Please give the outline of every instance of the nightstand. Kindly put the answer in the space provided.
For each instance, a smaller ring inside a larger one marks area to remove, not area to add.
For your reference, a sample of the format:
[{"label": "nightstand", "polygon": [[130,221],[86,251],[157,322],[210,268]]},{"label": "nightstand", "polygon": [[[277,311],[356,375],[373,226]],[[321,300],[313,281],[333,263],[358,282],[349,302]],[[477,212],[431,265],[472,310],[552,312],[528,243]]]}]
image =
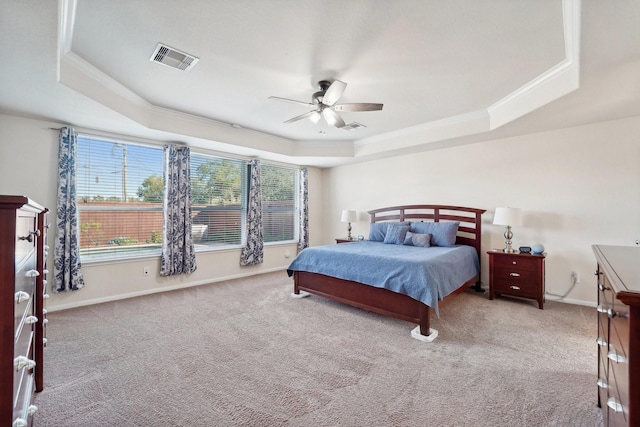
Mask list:
[{"label": "nightstand", "polygon": [[500,250],[487,251],[489,255],[490,285],[489,300],[493,299],[494,295],[506,295],[537,300],[539,309],[543,309],[543,305],[545,298],[545,254],[535,254],[515,252],[513,253],[505,253]]},{"label": "nightstand", "polygon": [[345,237],[346,238],[336,238],[336,243],[340,243],[355,242],[359,240],[352,238],[353,239],[349,239]]}]

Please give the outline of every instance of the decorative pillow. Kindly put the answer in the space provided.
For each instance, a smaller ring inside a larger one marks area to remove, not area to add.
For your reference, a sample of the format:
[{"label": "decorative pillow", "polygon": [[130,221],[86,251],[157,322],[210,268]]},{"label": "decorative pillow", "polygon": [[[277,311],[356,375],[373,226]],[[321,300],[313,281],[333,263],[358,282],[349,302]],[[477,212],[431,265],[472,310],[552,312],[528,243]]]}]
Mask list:
[{"label": "decorative pillow", "polygon": [[420,234],[414,233],[412,237],[412,243],[414,246],[423,247],[430,247],[431,245],[431,234]]},{"label": "decorative pillow", "polygon": [[398,224],[403,225],[409,225],[409,222],[400,222],[396,223],[390,222],[382,222],[378,223],[371,223],[370,226],[369,241],[373,241],[384,242],[385,236],[389,225],[394,225]]},{"label": "decorative pillow", "polygon": [[411,232],[419,234],[431,234],[431,245],[433,246],[450,247],[455,245],[457,231],[460,223],[456,221],[457,222],[416,222],[411,224]]},{"label": "decorative pillow", "polygon": [[399,223],[393,223],[388,226],[385,237],[383,243],[388,244],[393,244],[402,245],[405,240],[406,234],[409,230],[410,226]]},{"label": "decorative pillow", "polygon": [[404,244],[405,245],[413,246],[412,238],[414,235],[415,234],[410,231],[409,230],[406,234]]}]

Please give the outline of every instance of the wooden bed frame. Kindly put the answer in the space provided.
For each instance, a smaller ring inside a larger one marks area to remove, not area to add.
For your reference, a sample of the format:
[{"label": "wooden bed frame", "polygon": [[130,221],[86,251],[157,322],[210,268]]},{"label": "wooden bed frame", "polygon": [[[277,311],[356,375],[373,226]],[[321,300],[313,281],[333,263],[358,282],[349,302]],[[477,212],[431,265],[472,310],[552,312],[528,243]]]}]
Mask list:
[{"label": "wooden bed frame", "polygon": [[[320,274],[301,271],[294,271],[294,296],[306,296],[305,293],[321,296],[342,303],[387,316],[418,324],[420,337],[416,335],[418,328],[411,334],[416,338],[431,342],[438,333],[430,328],[430,307],[423,303],[408,296],[372,286]],[[481,244],[481,216],[486,210],[466,207],[437,205],[408,205],[384,208],[368,211],[371,217],[371,223],[383,222],[422,221],[442,222],[447,221],[460,221],[456,243],[472,246],[476,249],[480,260]],[[479,275],[464,283],[455,291],[444,299],[440,306],[458,294],[473,286],[476,291],[483,292]]]}]

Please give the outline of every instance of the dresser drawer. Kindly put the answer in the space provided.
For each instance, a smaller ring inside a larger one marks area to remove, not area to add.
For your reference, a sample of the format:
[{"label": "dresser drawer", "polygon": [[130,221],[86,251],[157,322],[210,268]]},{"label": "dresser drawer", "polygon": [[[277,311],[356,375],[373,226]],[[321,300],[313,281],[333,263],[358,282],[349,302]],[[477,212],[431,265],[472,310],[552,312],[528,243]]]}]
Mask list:
[{"label": "dresser drawer", "polygon": [[499,256],[494,259],[493,263],[495,268],[504,268],[508,269],[516,268],[519,270],[539,271],[539,259],[535,258],[529,258],[525,256],[511,257],[507,257]]},{"label": "dresser drawer", "polygon": [[34,235],[37,225],[36,216],[34,213],[24,212],[18,212],[16,217],[15,246],[15,255],[16,265],[20,264],[25,257],[35,250],[36,238]]}]

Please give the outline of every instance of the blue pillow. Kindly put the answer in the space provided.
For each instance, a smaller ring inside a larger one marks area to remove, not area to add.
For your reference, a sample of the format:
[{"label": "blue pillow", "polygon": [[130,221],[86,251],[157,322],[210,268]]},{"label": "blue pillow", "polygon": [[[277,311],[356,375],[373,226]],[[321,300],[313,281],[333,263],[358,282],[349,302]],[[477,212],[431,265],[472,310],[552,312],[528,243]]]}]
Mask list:
[{"label": "blue pillow", "polygon": [[388,244],[394,244],[401,245],[404,243],[406,234],[409,230],[410,226],[399,223],[393,223],[388,226],[385,237],[383,243]]},{"label": "blue pillow", "polygon": [[397,223],[391,222],[382,222],[378,223],[371,223],[370,226],[369,241],[373,241],[384,242],[384,241],[388,226],[394,224],[409,225],[409,222],[401,222]]},{"label": "blue pillow", "polygon": [[431,238],[432,238],[431,234],[423,234],[413,233],[412,236],[412,244],[413,246],[422,247],[430,247],[431,245]]},{"label": "blue pillow", "polygon": [[451,247],[455,245],[456,237],[460,222],[455,222],[416,222],[411,224],[411,232],[419,234],[431,234],[431,246]]}]

